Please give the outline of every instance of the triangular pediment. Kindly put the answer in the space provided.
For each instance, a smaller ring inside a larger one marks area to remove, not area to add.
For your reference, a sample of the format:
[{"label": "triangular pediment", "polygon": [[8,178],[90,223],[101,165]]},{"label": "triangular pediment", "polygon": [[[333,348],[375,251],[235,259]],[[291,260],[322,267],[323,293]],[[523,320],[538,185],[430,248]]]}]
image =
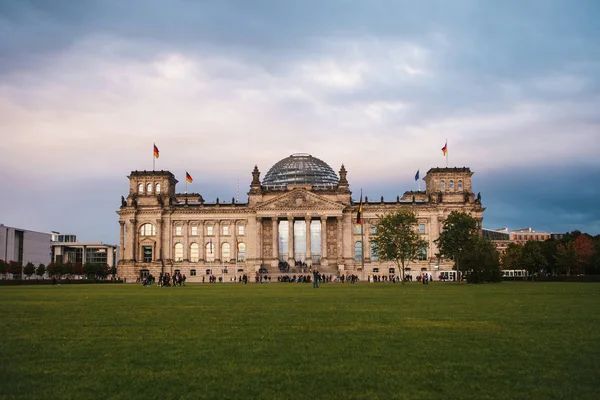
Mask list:
[{"label": "triangular pediment", "polygon": [[346,207],[342,204],[328,199],[302,188],[296,188],[282,195],[266,201],[256,206],[257,211],[278,211],[301,210],[305,211],[316,210],[330,210],[341,211]]}]

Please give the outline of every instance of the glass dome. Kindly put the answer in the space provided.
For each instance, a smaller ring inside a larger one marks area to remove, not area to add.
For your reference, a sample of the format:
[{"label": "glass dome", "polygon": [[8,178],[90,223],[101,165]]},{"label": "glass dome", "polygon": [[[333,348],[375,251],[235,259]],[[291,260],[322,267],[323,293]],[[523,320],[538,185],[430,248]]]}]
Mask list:
[{"label": "glass dome", "polygon": [[308,154],[301,153],[297,153],[281,160],[272,166],[266,174],[262,184],[263,187],[270,188],[282,188],[288,185],[312,185],[313,187],[322,189],[335,187],[339,182],[338,176],[330,166],[321,160]]}]

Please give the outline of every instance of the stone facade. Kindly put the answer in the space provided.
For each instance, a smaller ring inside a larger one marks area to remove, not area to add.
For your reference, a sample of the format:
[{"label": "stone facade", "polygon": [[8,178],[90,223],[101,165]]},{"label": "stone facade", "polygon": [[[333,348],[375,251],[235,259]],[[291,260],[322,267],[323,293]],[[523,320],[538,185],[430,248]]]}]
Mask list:
[{"label": "stone facade", "polygon": [[424,178],[426,191],[410,191],[392,201],[364,199],[363,205],[364,271],[359,253],[361,236],[356,219],[359,203],[352,200],[345,169],[342,165],[337,185],[321,186],[302,184],[288,184],[283,187],[261,186],[259,169],[254,167],[247,204],[236,203],[234,199],[226,203],[218,200],[207,204],[200,194],[176,194],[176,177],[169,171],[133,171],[130,176],[129,195],[122,198],[122,204],[119,210],[121,259],[118,264],[118,275],[131,280],[149,272],[158,277],[159,272],[174,273],[177,269],[191,281],[202,282],[202,277],[211,274],[229,281],[245,274],[252,278],[262,268],[273,274],[279,273],[281,264],[287,261],[291,273],[301,273],[303,268],[295,263],[299,260],[328,274],[339,275],[355,274],[364,279],[370,275],[387,275],[400,273],[392,262],[381,262],[370,251],[370,236],[379,216],[404,208],[414,210],[418,218],[420,234],[430,245],[421,259],[411,264],[409,274],[415,275],[427,271],[437,276],[440,270],[451,270],[451,261],[436,258],[437,248],[434,241],[438,238],[443,220],[453,210],[468,212],[476,218],[481,229],[483,208],[479,196],[475,196],[471,187],[471,172],[469,168],[431,168]]}]

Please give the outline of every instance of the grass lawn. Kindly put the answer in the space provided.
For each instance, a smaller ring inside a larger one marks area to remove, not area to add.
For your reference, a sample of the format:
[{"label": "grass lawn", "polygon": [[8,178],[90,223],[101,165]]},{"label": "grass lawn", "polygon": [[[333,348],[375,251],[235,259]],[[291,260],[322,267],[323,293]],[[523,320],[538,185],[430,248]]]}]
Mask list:
[{"label": "grass lawn", "polygon": [[191,285],[181,288],[145,288],[140,285],[83,285],[0,287],[0,399],[365,399],[598,399],[600,395],[600,283],[504,283],[492,285],[434,284],[325,284],[316,291],[311,284],[219,284]]}]

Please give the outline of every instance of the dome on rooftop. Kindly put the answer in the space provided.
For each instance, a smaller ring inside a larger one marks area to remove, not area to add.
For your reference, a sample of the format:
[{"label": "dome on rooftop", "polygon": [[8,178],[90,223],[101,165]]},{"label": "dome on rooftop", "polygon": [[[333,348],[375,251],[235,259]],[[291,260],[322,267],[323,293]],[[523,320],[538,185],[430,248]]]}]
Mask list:
[{"label": "dome on rooftop", "polygon": [[266,174],[262,184],[263,187],[272,188],[282,188],[288,185],[311,185],[317,188],[330,188],[339,184],[339,179],[335,172],[328,164],[321,160],[308,154],[302,153],[297,153],[281,160],[272,166]]}]

